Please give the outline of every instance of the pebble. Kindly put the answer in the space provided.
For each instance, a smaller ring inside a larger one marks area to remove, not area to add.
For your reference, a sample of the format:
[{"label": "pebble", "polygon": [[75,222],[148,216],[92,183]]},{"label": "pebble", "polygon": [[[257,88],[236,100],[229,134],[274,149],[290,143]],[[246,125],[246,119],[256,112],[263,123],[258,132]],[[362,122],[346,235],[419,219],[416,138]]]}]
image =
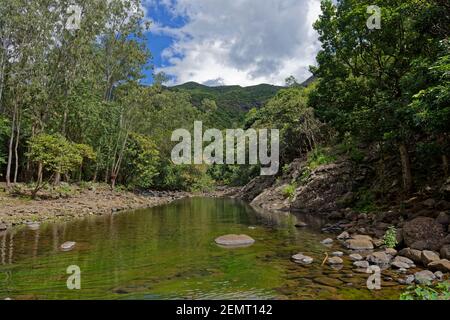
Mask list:
[{"label": "pebble", "polygon": [[340,251],[335,251],[337,252],[333,252],[332,255],[332,256],[341,257],[345,254],[344,253]]},{"label": "pebble", "polygon": [[367,268],[365,269],[369,268],[370,265],[368,261],[356,261],[352,264],[355,266],[359,268]]},{"label": "pebble", "polygon": [[329,245],[333,243],[333,240],[330,238],[328,238],[321,241],[321,243],[325,245]]},{"label": "pebble", "polygon": [[292,260],[296,263],[304,265],[308,265],[312,263],[314,259],[308,256],[303,255],[303,253],[299,253],[297,254],[292,256]]}]

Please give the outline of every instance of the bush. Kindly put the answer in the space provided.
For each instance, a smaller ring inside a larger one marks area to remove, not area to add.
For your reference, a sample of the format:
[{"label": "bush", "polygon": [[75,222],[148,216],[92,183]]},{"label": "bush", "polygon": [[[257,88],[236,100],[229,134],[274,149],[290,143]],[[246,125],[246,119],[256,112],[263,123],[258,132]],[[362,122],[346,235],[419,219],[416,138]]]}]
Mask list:
[{"label": "bush", "polygon": [[297,187],[296,183],[291,183],[284,188],[283,193],[284,197],[289,199],[291,202],[294,199],[295,195],[295,194]]},{"label": "bush", "polygon": [[396,228],[394,226],[390,226],[386,232],[383,238],[384,245],[388,248],[394,248],[396,247],[398,243],[397,238],[396,236],[397,232]]},{"label": "bush", "polygon": [[311,171],[322,165],[330,164],[331,163],[335,161],[336,161],[336,157],[333,155],[331,155],[328,149],[321,148],[319,147],[310,152],[308,156],[308,167]]},{"label": "bush", "polygon": [[450,284],[447,280],[446,282],[440,283],[435,286],[412,286],[408,287],[406,292],[402,293],[400,296],[400,300],[450,300]]}]

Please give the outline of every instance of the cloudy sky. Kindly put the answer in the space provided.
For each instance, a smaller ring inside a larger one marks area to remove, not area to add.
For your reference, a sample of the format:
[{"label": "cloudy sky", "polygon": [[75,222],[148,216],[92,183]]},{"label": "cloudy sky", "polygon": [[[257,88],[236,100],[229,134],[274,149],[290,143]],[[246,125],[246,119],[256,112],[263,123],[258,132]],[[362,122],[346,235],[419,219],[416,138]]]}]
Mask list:
[{"label": "cloudy sky", "polygon": [[307,79],[310,75],[307,68],[315,62],[315,57],[320,45],[312,25],[320,13],[320,0],[144,0],[147,15],[153,22],[151,32],[148,36],[157,72],[162,71],[171,76],[171,84],[178,84],[193,81],[209,85],[231,85],[236,84],[244,86],[265,83],[282,85],[288,76],[293,75],[300,81]]}]

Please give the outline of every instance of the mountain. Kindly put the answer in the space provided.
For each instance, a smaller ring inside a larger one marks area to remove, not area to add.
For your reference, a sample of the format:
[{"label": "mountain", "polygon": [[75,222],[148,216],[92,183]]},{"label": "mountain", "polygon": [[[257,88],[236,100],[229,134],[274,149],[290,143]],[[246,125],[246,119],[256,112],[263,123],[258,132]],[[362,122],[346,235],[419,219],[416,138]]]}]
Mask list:
[{"label": "mountain", "polygon": [[188,92],[191,96],[191,103],[195,106],[199,107],[204,99],[210,99],[215,101],[218,107],[216,119],[220,119],[220,124],[228,128],[241,123],[244,118],[246,112],[253,108],[260,108],[280,90],[285,87],[263,84],[246,87],[242,87],[237,85],[229,86],[222,86],[210,87],[194,82],[189,82],[184,84],[167,88],[170,90]]}]

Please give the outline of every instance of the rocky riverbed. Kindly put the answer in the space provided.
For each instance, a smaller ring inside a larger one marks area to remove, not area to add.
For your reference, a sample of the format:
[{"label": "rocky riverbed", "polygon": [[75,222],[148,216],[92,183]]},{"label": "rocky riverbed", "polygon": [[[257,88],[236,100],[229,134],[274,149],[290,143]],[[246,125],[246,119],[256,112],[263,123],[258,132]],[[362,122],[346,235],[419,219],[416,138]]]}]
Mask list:
[{"label": "rocky riverbed", "polygon": [[46,221],[68,220],[87,216],[108,214],[120,211],[147,208],[169,203],[174,200],[189,196],[191,194],[179,192],[165,192],[151,191],[140,194],[124,191],[111,191],[107,185],[97,185],[86,188],[79,187],[72,185],[66,187],[71,190],[69,195],[65,194],[55,195],[54,192],[45,199],[39,199],[33,200],[29,198],[21,196],[12,196],[8,193],[4,191],[0,193],[0,231],[16,225],[27,224],[32,228],[34,224]]}]

